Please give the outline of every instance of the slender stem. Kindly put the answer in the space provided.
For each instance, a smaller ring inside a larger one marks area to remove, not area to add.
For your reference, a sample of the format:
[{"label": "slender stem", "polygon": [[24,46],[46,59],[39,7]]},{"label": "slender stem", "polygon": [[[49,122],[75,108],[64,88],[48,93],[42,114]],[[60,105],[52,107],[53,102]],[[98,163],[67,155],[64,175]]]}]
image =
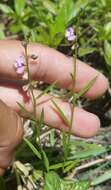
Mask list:
[{"label": "slender stem", "polygon": [[[33,106],[33,110],[34,120],[37,126],[39,123],[39,122],[36,118],[36,97],[35,97],[33,88],[32,84],[32,80],[29,67],[28,54],[27,47],[27,43],[24,47],[25,51],[25,57],[26,67],[28,75],[28,79],[29,87],[31,94],[31,98]],[[39,129],[37,129],[37,136],[39,144],[40,147],[40,138]]]},{"label": "slender stem", "polygon": [[73,98],[73,103],[70,105],[71,109],[71,114],[69,127],[68,136],[66,136],[63,132],[63,140],[64,138],[63,142],[64,156],[64,160],[68,159],[67,158],[69,148],[70,140],[71,132],[73,125],[74,112],[75,108],[75,103],[76,105],[74,93],[75,89],[76,79],[76,73],[77,67],[76,69],[77,65],[76,63],[77,61],[77,37],[76,35],[75,44],[75,54],[73,56],[74,60],[73,58],[73,69],[71,75],[72,79],[72,83],[71,94]]},{"label": "slender stem", "polygon": [[74,94],[76,81],[76,77],[77,65],[77,38],[76,36],[75,47],[75,55],[73,55],[74,59],[73,61],[73,65],[72,80],[72,86],[71,93],[73,98],[73,102],[71,106],[71,115],[70,122],[69,131],[68,142],[68,144],[70,140],[70,136],[73,125],[74,112],[76,103],[75,104],[74,98]]},{"label": "slender stem", "polygon": [[70,141],[71,132],[73,125],[74,112],[76,104],[76,103],[74,91],[75,91],[76,79],[77,65],[77,61],[78,49],[77,45],[78,47],[78,35],[79,37],[77,30],[79,27],[79,23],[82,12],[80,12],[80,14],[78,16],[75,30],[76,37],[75,42],[74,46],[75,44],[75,52],[73,56],[74,58],[73,65],[72,80],[72,87],[71,92],[73,99],[71,107],[71,114],[70,123],[69,130],[68,143],[69,145]]},{"label": "slender stem", "polygon": [[74,98],[75,85],[76,81],[76,65],[77,53],[77,49],[74,56],[73,70],[73,77],[72,84],[73,82],[72,87],[72,91],[73,101],[72,108],[71,121],[71,125],[72,127],[73,118],[75,105]]},{"label": "slender stem", "polygon": [[25,58],[27,70],[28,76],[28,81],[30,86],[30,90],[32,98],[32,100],[34,111],[34,115],[36,118],[36,100],[34,94],[33,88],[32,85],[32,81],[29,67],[28,57],[27,44],[25,47]]}]

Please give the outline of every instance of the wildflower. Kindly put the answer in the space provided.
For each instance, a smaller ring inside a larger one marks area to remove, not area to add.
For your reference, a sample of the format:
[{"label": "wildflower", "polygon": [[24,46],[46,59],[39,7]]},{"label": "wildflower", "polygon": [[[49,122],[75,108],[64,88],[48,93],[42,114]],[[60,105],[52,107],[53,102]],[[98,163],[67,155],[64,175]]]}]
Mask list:
[{"label": "wildflower", "polygon": [[19,74],[23,74],[25,69],[24,60],[22,56],[21,56],[14,61],[16,61],[14,65],[15,69],[16,69],[16,73]]},{"label": "wildflower", "polygon": [[[27,69],[25,62],[25,58],[23,56],[19,56],[15,61],[14,66],[15,69],[17,74],[22,75],[22,78],[26,80],[28,80],[28,73],[26,69]],[[36,58],[37,60],[38,56],[34,54],[33,54],[29,57],[28,55],[28,58],[31,58],[32,60],[33,61],[29,60],[31,59],[27,60],[31,62],[29,63],[33,63],[31,64],[36,63]]]},{"label": "wildflower", "polygon": [[76,39],[76,35],[74,33],[74,29],[72,27],[68,27],[70,28],[67,28],[65,35],[65,37],[66,37],[68,41],[74,41]]}]

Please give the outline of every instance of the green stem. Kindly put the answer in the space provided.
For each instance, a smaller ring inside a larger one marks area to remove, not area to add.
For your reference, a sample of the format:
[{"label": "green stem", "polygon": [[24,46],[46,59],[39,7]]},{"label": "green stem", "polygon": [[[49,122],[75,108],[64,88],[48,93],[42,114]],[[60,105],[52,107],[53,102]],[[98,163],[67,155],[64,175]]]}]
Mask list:
[{"label": "green stem", "polygon": [[77,67],[76,69],[77,65],[76,63],[77,61],[77,38],[76,36],[75,47],[75,53],[73,63],[72,79],[72,83],[71,94],[73,98],[73,104],[71,106],[71,114],[69,127],[68,136],[66,136],[66,135],[63,131],[63,144],[64,158],[64,162],[66,161],[69,151],[70,138],[73,125],[74,112],[76,103],[74,97],[75,99],[74,94],[75,89],[76,77],[76,73]]},{"label": "green stem", "polygon": [[74,100],[74,93],[75,89],[76,79],[77,65],[77,37],[76,35],[75,48],[75,53],[73,62],[73,66],[72,79],[72,86],[71,93],[73,98],[73,102],[71,106],[71,114],[70,123],[69,130],[68,143],[69,145],[71,132],[73,126],[73,122],[74,114],[75,106],[76,104]]},{"label": "green stem", "polygon": [[[28,75],[28,79],[29,87],[31,94],[31,98],[33,106],[33,111],[34,119],[37,126],[39,121],[36,119],[36,97],[35,97],[33,88],[32,83],[32,78],[30,72],[29,66],[28,55],[27,46],[28,45],[24,46],[25,50],[25,57],[26,67]],[[37,136],[39,143],[39,147],[40,145],[40,136],[37,128]]]},{"label": "green stem", "polygon": [[34,111],[34,115],[36,118],[36,100],[34,94],[32,83],[32,80],[30,72],[28,60],[28,56],[27,45],[25,47],[25,58],[26,64],[28,75],[28,81],[30,86],[30,90],[32,98],[32,100]]}]

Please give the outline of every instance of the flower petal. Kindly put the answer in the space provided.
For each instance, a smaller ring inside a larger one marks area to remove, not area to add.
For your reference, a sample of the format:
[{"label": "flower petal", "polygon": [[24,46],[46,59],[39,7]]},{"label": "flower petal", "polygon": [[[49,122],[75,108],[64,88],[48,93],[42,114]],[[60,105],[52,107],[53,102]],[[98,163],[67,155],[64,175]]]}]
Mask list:
[{"label": "flower petal", "polygon": [[24,72],[24,66],[23,66],[19,68],[17,68],[16,73],[19,74],[23,74]]},{"label": "flower petal", "polygon": [[74,35],[72,35],[68,37],[68,41],[74,41],[76,38],[76,36]]}]

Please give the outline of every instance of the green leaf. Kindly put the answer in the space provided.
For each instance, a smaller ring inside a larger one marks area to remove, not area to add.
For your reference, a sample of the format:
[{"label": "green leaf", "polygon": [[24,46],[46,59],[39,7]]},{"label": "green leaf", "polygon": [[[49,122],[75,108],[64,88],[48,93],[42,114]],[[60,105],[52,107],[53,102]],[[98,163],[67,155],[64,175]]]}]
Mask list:
[{"label": "green leaf", "polygon": [[57,15],[53,21],[54,22],[50,22],[49,25],[49,30],[51,42],[50,42],[52,46],[55,45],[53,46],[57,46],[61,41],[64,37],[65,30],[68,24],[72,17],[72,13],[74,9],[74,5],[73,0],[70,0],[70,4],[69,1],[65,0],[62,0],[62,2],[60,2],[60,6],[58,8]]},{"label": "green leaf", "polygon": [[69,121],[65,115],[63,111],[57,104],[54,100],[51,100],[54,105],[56,108],[61,117],[68,127],[70,126],[70,122]]},{"label": "green leaf", "polygon": [[37,149],[36,147],[35,149],[35,147],[30,141],[25,138],[24,139],[25,143],[26,143],[35,155],[36,156],[40,159],[42,159],[41,155]]},{"label": "green leaf", "polygon": [[5,36],[4,29],[3,25],[0,25],[0,39],[5,39]]},{"label": "green leaf", "polygon": [[70,171],[72,169],[76,167],[79,161],[78,160],[74,160],[71,164],[64,168],[64,171],[65,173]]},{"label": "green leaf", "polygon": [[48,93],[49,92],[53,92],[54,89],[57,82],[56,81],[54,82],[50,85],[48,85],[48,87],[36,97],[34,98],[37,99],[38,99],[42,97],[43,95]]},{"label": "green leaf", "polygon": [[43,190],[61,190],[61,180],[57,174],[55,172],[51,171],[52,172],[47,173],[45,179],[45,185]]},{"label": "green leaf", "polygon": [[[72,18],[76,17],[81,10],[81,9],[85,11],[86,10],[84,10],[87,5],[89,4],[89,0],[77,0],[77,1],[74,5],[74,10],[72,14]],[[90,1],[91,3],[91,0]]]},{"label": "green leaf", "polygon": [[89,190],[90,184],[88,181],[73,181],[75,180],[65,181],[64,179],[63,184],[62,188],[63,187],[61,190]]},{"label": "green leaf", "polygon": [[87,92],[95,83],[97,79],[99,74],[96,76],[87,84],[86,85],[77,95],[76,93],[75,100],[76,100],[83,96],[86,92],[87,94]]},{"label": "green leaf", "polygon": [[77,16],[80,11],[81,13],[81,8],[84,9],[87,5],[89,2],[89,0],[79,0],[76,2],[75,2],[72,0],[69,1],[65,0],[61,0],[58,7],[57,15],[53,21],[54,22],[50,22],[48,27],[50,36],[50,45],[53,46],[57,46],[61,41],[64,37],[65,32],[66,28],[67,27],[68,27],[72,20]]},{"label": "green leaf", "polygon": [[65,24],[65,28],[66,27],[73,17],[73,13],[75,9],[75,5],[73,0],[70,0],[70,4],[69,1],[65,0],[63,0],[61,4],[63,5],[61,7],[60,5],[60,10],[58,11],[58,15],[56,19],[56,23],[58,20],[58,23],[60,19],[63,19],[63,23]]},{"label": "green leaf", "polygon": [[92,48],[88,47],[84,48],[86,47],[82,48],[84,47],[80,47],[78,53],[80,57],[93,53],[95,50],[96,52],[96,48]]},{"label": "green leaf", "polygon": [[45,167],[47,172],[49,172],[49,161],[47,156],[44,150],[43,149],[41,150],[44,163]]},{"label": "green leaf", "polygon": [[107,64],[111,66],[111,43],[110,43],[106,40],[104,43],[104,53],[105,51],[104,56]]},{"label": "green leaf", "polygon": [[26,1],[24,0],[15,0],[14,2],[15,10],[17,14],[17,15],[21,16],[23,13],[25,7]]},{"label": "green leaf", "polygon": [[13,12],[13,11],[8,5],[2,4],[0,2],[0,9],[3,13],[8,14],[12,14]]},{"label": "green leaf", "polygon": [[71,16],[74,9],[74,5],[73,0],[70,0],[70,4],[69,1],[65,0],[62,2],[62,6],[59,8],[58,13],[55,20],[53,24],[51,25],[50,26],[51,35],[55,36],[58,32],[64,34],[65,29],[68,23],[72,17],[73,16]]},{"label": "green leaf", "polygon": [[90,150],[78,151],[75,156],[71,157],[71,158],[75,159],[88,158],[86,157],[96,156],[101,154],[105,152],[106,152],[105,148],[101,147],[97,147],[97,148],[91,150],[89,149]]},{"label": "green leaf", "polygon": [[63,180],[54,172],[50,172],[46,175],[45,180],[45,185],[43,190],[88,190],[90,185],[91,184],[87,181],[76,181],[72,180],[68,181],[69,180]]},{"label": "green leaf", "polygon": [[14,24],[10,26],[10,29],[11,33],[15,34],[21,31],[21,29],[22,29],[20,24]]},{"label": "green leaf", "polygon": [[35,184],[38,180],[43,179],[43,172],[44,171],[40,170],[33,169],[32,174],[34,183],[35,181]]},{"label": "green leaf", "polygon": [[95,178],[91,184],[93,186],[95,186],[107,181],[111,179],[111,170],[108,171],[104,173],[104,174],[100,176]]},{"label": "green leaf", "polygon": [[44,123],[44,110],[43,108],[40,115],[40,119],[38,121],[38,125],[40,126],[38,126],[40,129],[40,131]]},{"label": "green leaf", "polygon": [[108,150],[104,147],[96,144],[95,143],[93,144],[82,141],[74,141],[70,143],[70,155],[72,155],[67,158],[70,159],[78,159],[87,158],[92,156],[96,156],[106,152]]},{"label": "green leaf", "polygon": [[108,22],[104,27],[105,32],[108,36],[108,33],[110,36],[111,32],[111,22]]},{"label": "green leaf", "polygon": [[50,12],[56,15],[56,7],[54,3],[52,1],[48,0],[43,0],[43,2],[42,2],[44,7]]},{"label": "green leaf", "polygon": [[50,168],[50,170],[54,170],[65,167],[73,163],[73,161],[66,161],[64,162],[52,165],[48,168]]},{"label": "green leaf", "polygon": [[17,103],[19,106],[21,110],[20,111],[20,112],[22,116],[22,117],[27,118],[31,118],[29,119],[35,120],[32,114],[27,111],[23,105],[18,102]]}]

